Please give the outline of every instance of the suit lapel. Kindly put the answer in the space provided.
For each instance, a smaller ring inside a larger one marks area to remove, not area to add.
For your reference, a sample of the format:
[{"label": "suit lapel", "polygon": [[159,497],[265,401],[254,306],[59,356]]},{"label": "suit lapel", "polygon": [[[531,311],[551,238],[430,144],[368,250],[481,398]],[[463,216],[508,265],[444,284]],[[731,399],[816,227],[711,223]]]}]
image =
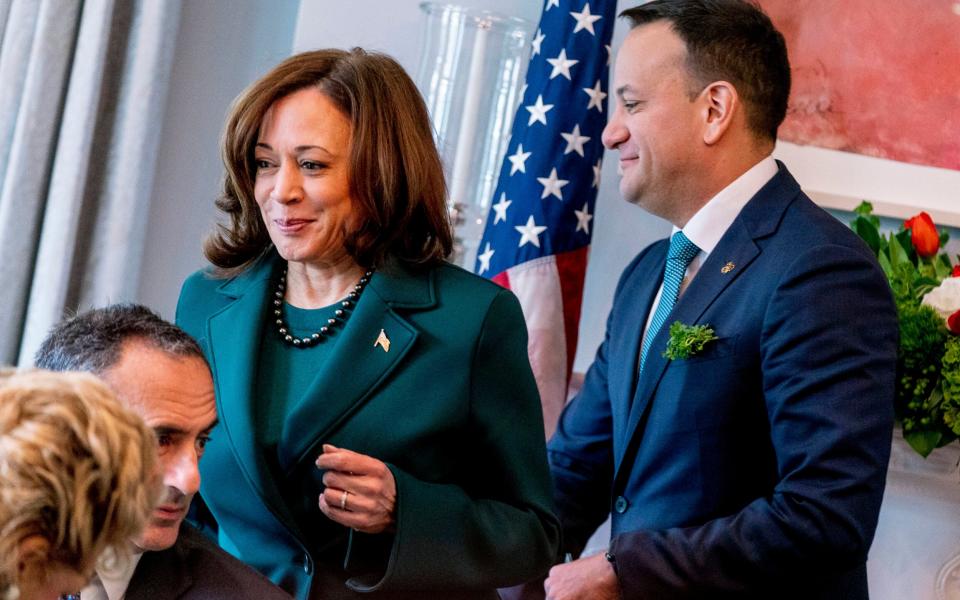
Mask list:
[{"label": "suit lapel", "polygon": [[147,551],[143,553],[123,597],[127,600],[175,600],[182,597],[193,584],[192,574],[192,565],[187,563],[180,540],[173,547],[160,551]]},{"label": "suit lapel", "polygon": [[[627,423],[628,414],[637,384],[637,371],[642,333],[655,296],[662,280],[662,271],[669,243],[665,239],[657,248],[651,249],[643,263],[636,268],[634,274],[624,286],[620,294],[631,307],[626,312],[624,325],[610,351],[610,357],[617,357],[610,361],[611,371],[608,377],[611,397],[611,407],[614,426],[614,451],[616,456],[620,455],[628,435]],[[657,277],[647,275],[655,271],[658,267],[661,271]]]},{"label": "suit lapel", "polygon": [[[375,273],[359,301],[332,353],[320,368],[308,390],[286,419],[278,447],[281,468],[289,472],[303,460],[313,460],[327,437],[369,398],[372,391],[394,371],[417,341],[417,329],[392,309],[396,306],[429,307],[434,303],[433,285],[429,274],[416,275],[405,273],[395,265]],[[377,343],[381,330],[389,340],[388,350]]]},{"label": "suit lapel", "polygon": [[261,337],[272,298],[271,289],[271,275],[278,259],[272,254],[262,259],[247,272],[221,286],[218,291],[234,300],[208,319],[207,328],[211,367],[216,375],[218,416],[235,457],[249,485],[274,514],[280,516],[289,528],[295,523],[284,503],[279,501],[282,495],[261,451],[255,435],[255,377]]},{"label": "suit lapel", "polygon": [[[667,320],[652,342],[630,409],[626,427],[626,443],[622,445],[618,453],[615,447],[615,473],[619,474],[620,468],[631,446],[636,444],[642,433],[641,424],[669,362],[662,354],[668,342],[670,325],[676,321],[689,325],[697,324],[704,313],[728,286],[745,273],[761,251],[756,240],[774,233],[787,207],[800,191],[799,186],[782,164],[778,162],[779,171],[747,204],[722,237],[676,304]],[[725,273],[721,270],[729,262],[735,266]]]}]

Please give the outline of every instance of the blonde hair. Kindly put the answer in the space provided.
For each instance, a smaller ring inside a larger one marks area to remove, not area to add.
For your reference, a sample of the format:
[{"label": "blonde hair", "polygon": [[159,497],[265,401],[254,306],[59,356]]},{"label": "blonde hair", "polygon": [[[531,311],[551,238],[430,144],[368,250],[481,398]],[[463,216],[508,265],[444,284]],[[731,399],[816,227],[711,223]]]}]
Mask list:
[{"label": "blonde hair", "polygon": [[0,507],[0,595],[17,584],[19,543],[32,536],[41,536],[50,544],[46,564],[67,566],[80,573],[87,572],[104,552],[121,557],[129,555],[129,539],[139,534],[149,518],[161,491],[158,474],[155,437],[138,416],[120,405],[105,384],[89,373],[0,370]]}]

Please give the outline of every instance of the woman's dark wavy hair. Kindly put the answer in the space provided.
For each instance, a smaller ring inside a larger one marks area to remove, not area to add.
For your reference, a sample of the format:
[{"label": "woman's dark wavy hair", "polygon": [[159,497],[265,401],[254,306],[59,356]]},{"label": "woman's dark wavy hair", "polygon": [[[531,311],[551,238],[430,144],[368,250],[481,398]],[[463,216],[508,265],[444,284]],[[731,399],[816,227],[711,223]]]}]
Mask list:
[{"label": "woman's dark wavy hair", "polygon": [[264,115],[276,101],[298,90],[314,87],[324,94],[348,117],[352,127],[349,163],[349,184],[354,203],[353,231],[344,231],[345,248],[358,264],[367,268],[380,266],[391,257],[413,266],[432,264],[446,259],[452,248],[452,231],[446,207],[446,189],[441,162],[433,138],[426,106],[412,80],[395,60],[386,55],[355,48],[349,51],[329,49],[306,52],[291,56],[253,84],[234,101],[228,116],[222,143],[222,158],[226,171],[222,194],[215,205],[228,216],[228,223],[219,225],[204,243],[204,253],[221,277],[239,274],[272,246],[254,197],[255,165],[254,152]]}]

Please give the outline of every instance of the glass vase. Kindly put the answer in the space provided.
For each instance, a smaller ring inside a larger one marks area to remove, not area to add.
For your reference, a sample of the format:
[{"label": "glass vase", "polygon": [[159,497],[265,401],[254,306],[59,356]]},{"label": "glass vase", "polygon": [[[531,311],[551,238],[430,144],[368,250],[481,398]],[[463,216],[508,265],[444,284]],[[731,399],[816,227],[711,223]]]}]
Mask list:
[{"label": "glass vase", "polygon": [[469,269],[473,266],[484,223],[508,141],[513,118],[521,99],[521,87],[527,64],[530,37],[534,26],[530,21],[489,11],[433,2],[419,4],[425,16],[425,32],[417,81],[428,107],[439,150],[444,163],[449,193],[448,204],[456,235],[453,262]]}]

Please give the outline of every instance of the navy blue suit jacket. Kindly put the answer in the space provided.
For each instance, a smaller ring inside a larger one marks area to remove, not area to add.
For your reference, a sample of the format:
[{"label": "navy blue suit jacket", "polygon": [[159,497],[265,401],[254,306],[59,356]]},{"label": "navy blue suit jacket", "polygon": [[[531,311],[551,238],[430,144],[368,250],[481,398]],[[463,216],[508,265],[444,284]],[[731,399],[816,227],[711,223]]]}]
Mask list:
[{"label": "navy blue suit jacket", "polygon": [[[814,205],[781,163],[778,174],[750,200],[706,260],[653,341],[640,379],[636,378],[641,332],[661,280],[668,242],[660,241],[643,250],[621,275],[605,337],[578,396],[567,407],[548,450],[567,551],[577,555],[596,526],[612,512],[611,552],[625,598],[709,598],[738,597],[867,598],[865,561],[878,518],[890,449],[898,325],[889,287],[870,250],[845,226]],[[691,359],[670,361],[663,357],[670,323],[708,324],[720,338]]]}]

